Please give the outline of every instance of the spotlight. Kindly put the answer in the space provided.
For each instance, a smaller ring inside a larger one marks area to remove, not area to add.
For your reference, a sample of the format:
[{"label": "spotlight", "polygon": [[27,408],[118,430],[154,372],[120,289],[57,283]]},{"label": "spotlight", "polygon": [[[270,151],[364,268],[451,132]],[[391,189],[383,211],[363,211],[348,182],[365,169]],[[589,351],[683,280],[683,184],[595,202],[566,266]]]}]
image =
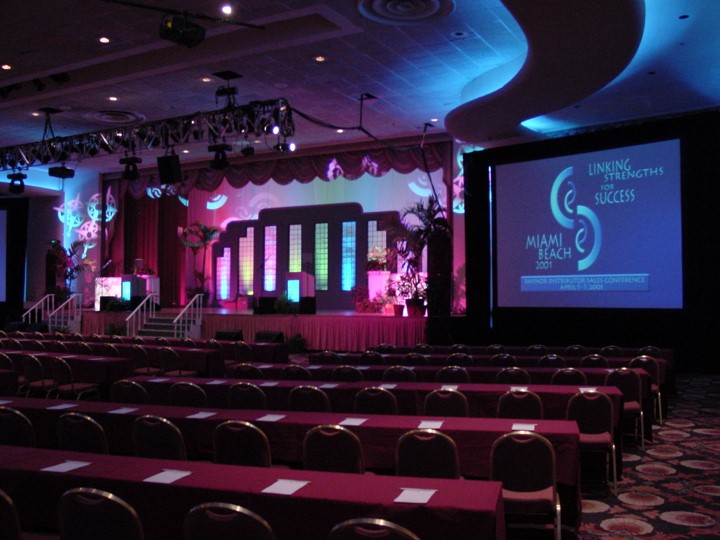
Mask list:
[{"label": "spotlight", "polygon": [[60,165],[62,166],[50,167],[48,171],[49,176],[64,179],[73,178],[75,174],[75,170],[65,167],[64,163]]},{"label": "spotlight", "polygon": [[276,151],[283,152],[294,152],[296,148],[296,147],[295,143],[279,142],[273,147]]},{"label": "spotlight", "polygon": [[11,194],[16,195],[24,193],[25,187],[24,181],[27,177],[27,175],[21,172],[14,172],[7,175],[7,178],[11,181],[9,185],[8,190]]},{"label": "spotlight", "polygon": [[140,175],[137,165],[143,162],[141,158],[134,155],[130,156],[127,155],[123,158],[119,160],[120,165],[125,165],[125,168],[121,176],[122,179],[127,180],[133,181],[139,179]]},{"label": "spotlight", "polygon": [[227,168],[229,164],[226,152],[231,151],[233,146],[224,143],[222,144],[215,144],[208,146],[208,152],[214,152],[213,160],[209,162],[209,167],[214,170],[223,170]]},{"label": "spotlight", "polygon": [[183,45],[189,48],[196,46],[203,42],[205,35],[205,29],[201,26],[191,22],[184,17],[176,16],[166,16],[161,25],[159,31],[159,37],[178,44]]}]

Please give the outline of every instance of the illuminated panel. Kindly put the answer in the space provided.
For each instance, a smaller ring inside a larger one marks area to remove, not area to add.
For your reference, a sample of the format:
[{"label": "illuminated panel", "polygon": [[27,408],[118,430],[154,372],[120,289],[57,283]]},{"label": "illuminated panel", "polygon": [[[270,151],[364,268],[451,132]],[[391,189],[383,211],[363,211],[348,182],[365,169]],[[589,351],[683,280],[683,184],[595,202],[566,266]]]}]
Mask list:
[{"label": "illuminated panel", "polygon": [[223,248],[223,255],[216,260],[217,270],[217,288],[216,295],[219,300],[226,300],[230,298],[230,277],[231,255],[231,251],[229,247]]},{"label": "illuminated panel", "polygon": [[355,285],[356,244],[356,222],[343,222],[342,227],[341,284],[342,291],[350,291]]},{"label": "illuminated panel", "polygon": [[265,255],[264,290],[270,292],[276,291],[277,285],[277,226],[267,226],[265,229],[265,238],[264,253]]},{"label": "illuminated panel", "polygon": [[302,226],[298,224],[299,225],[290,225],[289,230],[289,261],[288,272],[300,272],[302,263]]},{"label": "illuminated panel", "polygon": [[386,235],[386,231],[378,230],[377,227],[377,220],[372,220],[368,222],[368,248],[367,252],[370,253],[374,248],[378,248],[385,249],[387,245]]},{"label": "illuminated panel", "polygon": [[328,291],[328,273],[329,269],[328,260],[328,223],[315,223],[315,268],[316,290]]},{"label": "illuminated panel", "polygon": [[238,274],[239,278],[238,289],[238,294],[253,295],[254,259],[254,227],[248,227],[246,231],[246,236],[238,239],[239,265]]},{"label": "illuminated panel", "polygon": [[296,302],[300,302],[300,281],[297,279],[291,279],[287,281],[287,296],[289,301]]}]

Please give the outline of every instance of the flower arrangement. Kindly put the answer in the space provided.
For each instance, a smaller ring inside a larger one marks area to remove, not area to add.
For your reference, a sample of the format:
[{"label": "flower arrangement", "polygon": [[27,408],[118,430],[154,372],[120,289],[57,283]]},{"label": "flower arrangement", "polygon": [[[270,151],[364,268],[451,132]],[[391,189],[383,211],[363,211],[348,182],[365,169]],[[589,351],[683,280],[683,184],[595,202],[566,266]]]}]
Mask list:
[{"label": "flower arrangement", "polygon": [[392,257],[393,253],[391,249],[377,246],[374,246],[367,255],[366,271],[383,271],[388,269],[389,262]]},{"label": "flower arrangement", "polygon": [[427,280],[420,272],[414,271],[409,271],[399,275],[396,283],[397,296],[405,300],[425,301],[427,298]]},{"label": "flower arrangement", "polygon": [[[209,280],[209,276],[206,276],[205,271],[207,250],[211,242],[218,238],[220,230],[216,227],[206,225],[200,222],[194,222],[182,231],[180,238],[181,243],[189,248],[193,254],[193,260],[194,266],[193,275],[197,286],[188,288],[187,292],[191,295],[198,294],[206,294],[204,288],[205,282]],[[198,269],[197,262],[197,255],[202,250],[201,266]]]}]

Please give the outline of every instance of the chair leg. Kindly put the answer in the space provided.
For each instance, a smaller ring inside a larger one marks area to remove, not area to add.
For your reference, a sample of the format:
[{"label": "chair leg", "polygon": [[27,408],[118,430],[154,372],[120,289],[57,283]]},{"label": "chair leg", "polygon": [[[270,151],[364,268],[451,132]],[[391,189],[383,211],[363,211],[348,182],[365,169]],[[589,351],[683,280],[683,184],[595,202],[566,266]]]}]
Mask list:
[{"label": "chair leg", "polygon": [[657,409],[657,417],[660,424],[661,426],[663,423],[663,413],[662,400],[662,396],[660,391],[658,391],[656,395],[656,401],[655,401]]},{"label": "chair leg", "polygon": [[641,409],[639,417],[640,421],[640,435],[641,447],[644,451],[645,447],[645,443],[644,424],[644,413]]},{"label": "chair leg", "polygon": [[617,482],[617,462],[616,449],[615,444],[611,444],[611,451],[610,456],[612,461],[613,487],[613,495],[617,497],[617,490],[618,486]]},{"label": "chair leg", "polygon": [[554,536],[555,540],[562,540],[561,513],[561,505],[560,500],[558,494],[556,502],[556,511],[555,528],[555,532]]}]

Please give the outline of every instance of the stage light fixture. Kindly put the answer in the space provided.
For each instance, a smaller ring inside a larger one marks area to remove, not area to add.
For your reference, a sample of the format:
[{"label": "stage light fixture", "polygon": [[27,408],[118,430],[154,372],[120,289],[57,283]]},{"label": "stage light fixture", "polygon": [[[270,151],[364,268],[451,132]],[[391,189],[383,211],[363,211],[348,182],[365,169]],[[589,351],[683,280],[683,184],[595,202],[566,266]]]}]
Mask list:
[{"label": "stage light fixture", "polygon": [[163,39],[191,48],[202,43],[205,37],[205,28],[188,20],[186,17],[169,15],[164,18],[159,30],[159,36]]},{"label": "stage light fixture", "polygon": [[120,165],[125,165],[125,168],[121,176],[122,179],[132,181],[136,180],[140,178],[140,175],[137,164],[142,163],[142,158],[138,157],[134,155],[130,156],[126,153],[125,157],[119,160]]},{"label": "stage light fixture", "polygon": [[214,157],[209,163],[209,167],[214,170],[225,170],[229,165],[227,156],[227,152],[232,150],[232,146],[228,144],[223,143],[221,144],[215,144],[208,146],[208,152],[214,152]]},{"label": "stage light fixture", "polygon": [[296,146],[294,142],[289,143],[285,141],[281,142],[279,142],[273,147],[276,151],[281,152],[293,152],[296,150]]},{"label": "stage light fixture", "polygon": [[27,177],[27,175],[19,171],[15,171],[15,172],[8,174],[7,177],[11,181],[9,185],[8,190],[11,194],[16,195],[24,193],[25,187],[24,181]]},{"label": "stage light fixture", "polygon": [[49,168],[48,171],[49,176],[64,179],[73,178],[75,174],[74,170],[66,167],[64,163],[59,166]]}]

